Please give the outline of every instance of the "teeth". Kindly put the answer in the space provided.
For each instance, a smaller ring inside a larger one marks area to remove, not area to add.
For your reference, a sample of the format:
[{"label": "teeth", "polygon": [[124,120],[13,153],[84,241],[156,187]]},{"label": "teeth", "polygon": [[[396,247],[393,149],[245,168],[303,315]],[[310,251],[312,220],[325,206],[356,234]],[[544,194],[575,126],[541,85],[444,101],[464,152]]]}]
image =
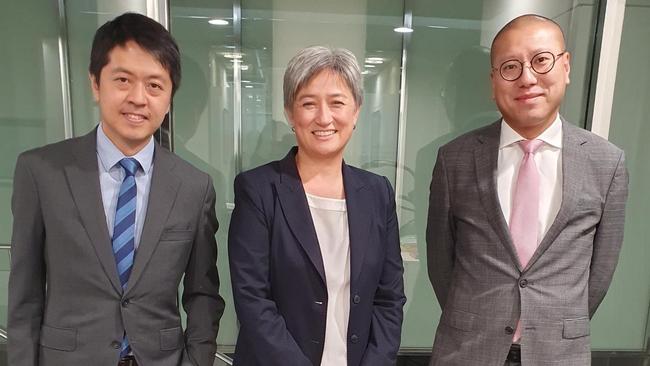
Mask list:
[{"label": "teeth", "polygon": [[337,131],[333,130],[319,130],[317,131],[313,131],[312,133],[318,136],[327,136],[332,135]]},{"label": "teeth", "polygon": [[125,113],[124,115],[128,120],[138,122],[142,121],[145,119],[144,116],[136,114]]}]

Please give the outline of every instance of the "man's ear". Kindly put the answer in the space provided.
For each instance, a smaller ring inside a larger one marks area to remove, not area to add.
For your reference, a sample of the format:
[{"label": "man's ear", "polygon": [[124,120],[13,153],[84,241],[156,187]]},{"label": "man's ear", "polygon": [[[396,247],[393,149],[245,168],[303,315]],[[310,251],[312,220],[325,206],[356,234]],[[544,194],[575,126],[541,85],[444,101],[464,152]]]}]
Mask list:
[{"label": "man's ear", "polygon": [[89,73],[88,76],[89,76],[89,80],[93,96],[95,102],[99,102],[99,83],[98,81],[93,74]]},{"label": "man's ear", "polygon": [[[491,70],[490,75],[491,94],[491,99],[494,100],[495,100],[495,82],[496,82],[495,78],[496,78],[494,70]],[[500,76],[501,75],[497,76],[500,77]]]},{"label": "man's ear", "polygon": [[565,80],[566,84],[570,84],[570,62],[571,54],[567,51],[565,55],[563,55],[562,60],[563,58],[563,63],[565,75]]}]

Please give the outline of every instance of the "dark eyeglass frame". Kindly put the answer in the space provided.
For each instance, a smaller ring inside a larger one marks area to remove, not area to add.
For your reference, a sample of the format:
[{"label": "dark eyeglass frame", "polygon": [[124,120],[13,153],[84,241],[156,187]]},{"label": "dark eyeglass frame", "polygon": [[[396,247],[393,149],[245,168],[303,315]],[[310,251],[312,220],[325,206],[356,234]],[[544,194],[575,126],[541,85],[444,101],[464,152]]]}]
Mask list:
[{"label": "dark eyeglass frame", "polygon": [[[523,73],[524,68],[525,66],[524,62],[517,59],[510,59],[501,63],[501,65],[497,68],[492,67],[492,70],[498,71],[501,78],[507,81],[515,81],[519,79]],[[539,75],[547,74],[552,71],[558,58],[564,55],[568,51],[565,50],[558,54],[554,54],[552,51],[543,51],[535,54],[529,59],[533,60],[540,55],[545,54],[551,54],[553,60],[551,65],[549,69],[545,71],[541,72],[537,71],[533,65],[532,62],[528,61],[530,65],[530,69]],[[503,74],[502,70],[505,64],[514,61],[519,63],[521,67],[518,76],[514,78],[506,78]]]}]

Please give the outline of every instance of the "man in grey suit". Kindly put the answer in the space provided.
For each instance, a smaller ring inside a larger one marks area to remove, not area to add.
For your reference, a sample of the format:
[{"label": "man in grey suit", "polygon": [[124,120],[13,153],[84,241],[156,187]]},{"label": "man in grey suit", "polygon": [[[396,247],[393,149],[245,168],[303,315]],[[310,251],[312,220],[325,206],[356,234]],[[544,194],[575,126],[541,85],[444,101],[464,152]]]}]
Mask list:
[{"label": "man in grey suit", "polygon": [[[10,366],[63,365],[175,366],[180,365],[211,366],[215,358],[217,327],[225,305],[219,294],[215,235],[218,225],[215,213],[215,193],[210,177],[159,146],[152,137],[169,111],[171,99],[180,82],[180,54],[175,41],[161,25],[142,15],[126,13],[105,24],[96,31],[91,54],[89,72],[93,95],[99,107],[101,121],[98,127],[88,134],[23,153],[19,156],[15,171],[12,207],[14,217],[9,287],[8,354]],[[182,303],[187,316],[187,326],[183,332],[178,304],[178,287],[182,277],[183,281]]]},{"label": "man in grey suit", "polygon": [[615,269],[623,237],[624,214],[628,180],[622,151],[602,138],[567,123],[558,113],[569,79],[570,63],[561,28],[554,21],[535,15],[525,15],[512,20],[495,37],[491,50],[493,96],[503,118],[492,124],[468,133],[440,148],[431,181],[427,234],[429,276],[442,310],[432,352],[431,365],[462,366],[541,365],[590,366],[590,320],[606,293]]}]

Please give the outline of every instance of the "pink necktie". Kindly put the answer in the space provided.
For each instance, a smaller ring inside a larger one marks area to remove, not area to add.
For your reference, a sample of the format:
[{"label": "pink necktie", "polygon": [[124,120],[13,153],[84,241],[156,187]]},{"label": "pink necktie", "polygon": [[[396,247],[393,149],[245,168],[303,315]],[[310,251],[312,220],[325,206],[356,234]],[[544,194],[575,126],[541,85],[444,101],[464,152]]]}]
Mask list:
[{"label": "pink necktie", "polygon": [[[544,142],[540,140],[523,140],[518,143],[524,153],[520,167],[513,197],[510,221],[510,233],[521,264],[522,268],[526,266],[536,249],[538,244],[538,219],[539,197],[539,173],[534,159],[534,155],[537,150]],[[518,341],[521,336],[521,327],[519,321],[513,337],[513,341]]]}]

